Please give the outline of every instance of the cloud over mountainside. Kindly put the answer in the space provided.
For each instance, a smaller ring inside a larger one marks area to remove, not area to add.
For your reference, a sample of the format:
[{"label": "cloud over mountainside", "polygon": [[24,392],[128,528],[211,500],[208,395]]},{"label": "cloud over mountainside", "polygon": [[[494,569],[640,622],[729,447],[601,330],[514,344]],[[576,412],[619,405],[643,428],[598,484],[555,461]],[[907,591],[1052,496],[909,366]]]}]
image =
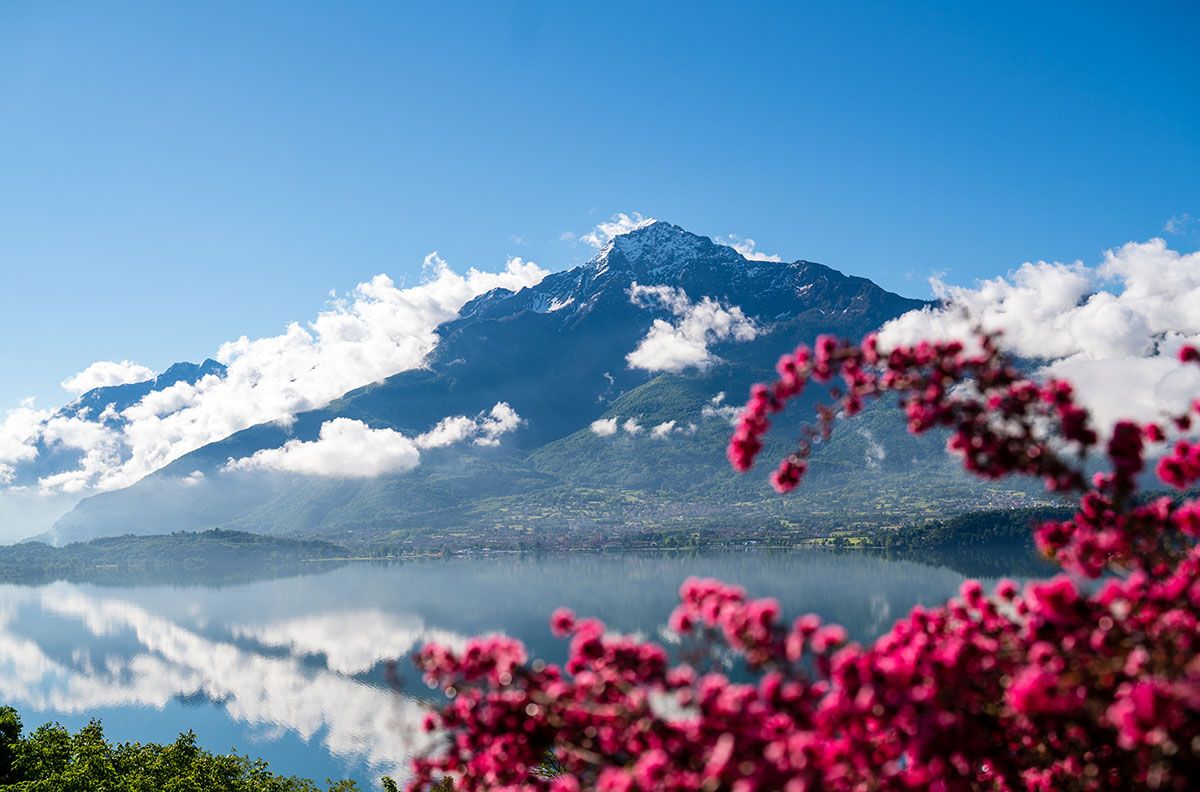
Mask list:
[{"label": "cloud over mountainside", "polygon": [[[399,287],[384,274],[356,287],[348,297],[335,300],[309,324],[292,323],[281,335],[251,340],[245,337],[222,345],[216,358],[227,367],[223,375],[208,374],[193,382],[182,381],[150,393],[120,414],[119,421],[99,422],[88,411],[52,413],[27,404],[9,412],[0,426],[0,482],[11,481],[15,465],[36,458],[39,445],[77,450],[81,454],[79,466],[39,479],[42,491],[80,492],[92,488],[104,490],[126,486],[193,450],[262,422],[289,422],[296,413],[317,408],[353,389],[421,365],[426,356],[438,344],[437,326],[453,318],[467,301],[496,288],[517,290],[537,283],[548,273],[534,264],[513,257],[498,274],[472,269],[460,276],[434,253],[427,257],[424,281],[412,287]],[[129,362],[96,364],[65,382],[64,387],[117,383],[147,373]],[[344,439],[345,426],[336,428],[331,437]]]},{"label": "cloud over mountainside", "polygon": [[360,421],[338,417],[322,425],[318,440],[306,442],[292,439],[279,448],[262,450],[247,458],[230,461],[227,470],[259,469],[319,476],[351,478],[367,478],[411,469],[419,463],[420,451],[413,440],[392,429],[372,429]]},{"label": "cloud over mountainside", "polygon": [[337,418],[322,424],[316,441],[291,440],[278,448],[261,450],[249,457],[229,461],[225,470],[267,470],[337,478],[369,478],[409,470],[419,464],[421,450],[445,447],[469,440],[480,446],[497,445],[501,436],[517,428],[523,420],[507,403],[497,403],[489,412],[476,417],[456,416],[444,419],[430,431],[412,439],[392,429],[373,429],[360,420]]},{"label": "cloud over mountainside", "polygon": [[154,377],[155,372],[147,367],[126,360],[121,362],[99,361],[91,364],[85,369],[60,383],[63,389],[78,395],[95,388],[139,382]]},{"label": "cloud over mountainside", "polygon": [[757,242],[751,238],[743,238],[734,234],[713,237],[713,241],[719,244],[731,247],[748,260],[755,261],[782,262],[783,258],[777,254],[768,254],[756,249]]},{"label": "cloud over mountainside", "polygon": [[634,304],[644,306],[662,305],[676,317],[676,321],[655,320],[646,336],[626,358],[630,367],[644,370],[677,373],[689,368],[705,369],[717,361],[708,348],[708,344],[732,338],[738,341],[750,341],[758,335],[755,326],[738,306],[724,307],[707,295],[698,303],[693,303],[682,289],[665,286],[644,286],[634,282],[630,288],[630,299]]},{"label": "cloud over mountainside", "polygon": [[35,409],[30,400],[9,411],[0,425],[0,486],[12,482],[16,464],[33,460],[37,455],[36,441],[40,435],[44,422],[50,418],[50,412]]},{"label": "cloud over mountainside", "polygon": [[1179,411],[1200,389],[1200,372],[1179,366],[1175,357],[1180,344],[1200,342],[1200,252],[1184,254],[1169,249],[1163,240],[1156,239],[1107,251],[1100,265],[1092,267],[1076,263],[1026,263],[1006,276],[984,281],[972,288],[933,283],[946,307],[911,312],[885,325],[880,335],[884,346],[913,342],[922,338],[970,338],[973,326],[1003,333],[1002,344],[1018,356],[1044,362],[1041,374],[1065,378],[1077,384],[1081,400],[1093,410],[1101,428],[1123,418],[1150,420]]},{"label": "cloud over mountainside", "polygon": [[602,437],[610,437],[616,434],[618,430],[618,419],[615,417],[596,419],[590,425],[590,430],[595,434]]}]

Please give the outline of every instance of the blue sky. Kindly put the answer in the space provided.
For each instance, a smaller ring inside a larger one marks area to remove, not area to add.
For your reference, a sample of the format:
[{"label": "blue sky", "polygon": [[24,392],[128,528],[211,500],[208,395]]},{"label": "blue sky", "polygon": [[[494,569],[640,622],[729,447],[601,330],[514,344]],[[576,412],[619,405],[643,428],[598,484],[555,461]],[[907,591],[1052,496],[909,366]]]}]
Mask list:
[{"label": "blue sky", "polygon": [[65,3],[0,4],[0,331],[4,339],[0,407],[32,394],[46,405],[64,400],[58,381],[98,359],[131,359],[159,370],[177,359],[199,360],[229,338],[277,333],[288,320],[313,318],[332,289],[344,290],[380,272],[415,281],[424,255],[435,249],[456,268],[495,268],[515,254],[556,270],[588,257],[591,249],[572,240],[614,212],[643,212],[703,233],[751,236],[765,252],[820,261],[910,295],[926,294],[925,277],[936,270],[958,284],[1001,273],[1027,259],[1095,259],[1108,247],[1161,235],[1174,216],[1173,248],[1196,250],[1200,209],[1200,12],[1188,4],[737,4]]}]

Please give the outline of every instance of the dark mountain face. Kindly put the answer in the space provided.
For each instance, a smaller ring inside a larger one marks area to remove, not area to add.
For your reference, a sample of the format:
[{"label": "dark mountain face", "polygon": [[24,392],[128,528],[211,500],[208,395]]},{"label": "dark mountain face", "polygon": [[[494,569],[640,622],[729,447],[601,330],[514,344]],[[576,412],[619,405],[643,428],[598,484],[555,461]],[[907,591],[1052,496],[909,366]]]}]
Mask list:
[{"label": "dark mountain face", "polygon": [[[691,421],[720,389],[739,402],[752,382],[769,377],[778,354],[823,332],[856,338],[922,303],[892,294],[872,283],[814,263],[749,261],[734,250],[661,221],[615,239],[594,259],[583,266],[549,275],[539,285],[516,292],[496,290],[480,296],[439,329],[440,342],[424,367],[348,393],[324,408],[300,415],[292,425],[262,424],[195,451],[130,489],[89,498],[60,522],[60,538],[102,535],[111,526],[131,530],[130,514],[147,527],[169,521],[173,528],[229,527],[289,531],[271,515],[286,512],[291,529],[319,535],[354,523],[376,532],[421,523],[432,512],[469,524],[469,503],[524,490],[541,497],[554,488],[603,484],[607,465],[620,472],[625,490],[664,486],[655,446],[628,449],[624,457],[609,457],[587,426],[617,407],[660,420]],[[416,436],[450,415],[475,415],[501,401],[509,403],[526,421],[499,449],[460,448],[428,454],[417,470],[369,481],[347,482],[285,476],[249,476],[219,472],[226,462],[294,439],[315,440],[322,423],[339,416]],[[724,340],[709,346],[719,362],[710,368],[666,375],[630,367],[626,359],[658,319],[678,321],[666,307],[636,304],[629,293],[633,284],[681,289],[693,304],[707,298],[741,310],[758,329],[750,341]],[[700,465],[727,496],[735,485],[721,453],[729,424],[717,421],[674,445],[679,465]],[[173,483],[197,470],[209,474],[205,486],[182,488]],[[169,502],[167,514],[147,507]]]},{"label": "dark mountain face", "polygon": [[[584,266],[550,275],[536,286],[517,293],[496,290],[478,298],[464,307],[459,319],[446,325],[447,332],[489,320],[502,320],[525,311],[546,315],[563,328],[573,328],[594,314],[609,314],[625,319],[636,336],[644,333],[645,318],[629,298],[630,285],[635,282],[645,286],[664,285],[682,288],[694,301],[706,296],[740,307],[749,315],[770,326],[800,317],[826,316],[834,325],[874,316],[890,318],[924,303],[887,292],[866,279],[846,276],[828,267],[803,260],[790,263],[747,260],[734,250],[665,222],[659,222],[616,238],[598,257]],[[453,355],[448,334],[436,355],[444,359]]]},{"label": "dark mountain face", "polygon": [[626,360],[656,319],[672,319],[664,310],[639,306],[630,299],[630,285],[681,287],[694,302],[706,297],[740,308],[760,329],[756,341],[717,343],[712,347],[717,356],[756,371],[769,371],[781,351],[825,331],[855,337],[923,303],[887,292],[866,279],[850,277],[817,263],[748,261],[734,250],[662,221],[616,238],[589,264],[547,276],[539,285],[515,293],[498,288],[466,304],[458,318],[438,328],[441,340],[424,369],[409,371],[349,393],[323,409],[300,415],[292,426],[264,425],[246,430],[177,460],[165,471],[169,476],[209,470],[235,458],[297,438],[314,439],[322,423],[335,417],[346,417],[412,434],[423,432],[448,415],[479,413],[501,400],[510,403],[527,422],[510,441],[518,449],[531,450],[576,431],[602,415],[609,400],[654,378],[658,374],[630,368]]}]

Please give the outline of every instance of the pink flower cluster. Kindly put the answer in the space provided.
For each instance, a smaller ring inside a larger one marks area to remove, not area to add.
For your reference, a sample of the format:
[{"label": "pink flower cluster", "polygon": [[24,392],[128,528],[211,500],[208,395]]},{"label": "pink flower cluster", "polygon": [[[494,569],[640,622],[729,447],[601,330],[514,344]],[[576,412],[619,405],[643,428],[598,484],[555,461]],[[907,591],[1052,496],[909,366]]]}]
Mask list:
[{"label": "pink flower cluster", "polygon": [[[817,435],[828,440],[837,417],[858,414],[866,401],[890,393],[898,396],[912,433],[921,434],[937,427],[950,430],[948,450],[960,456],[967,471],[992,479],[1017,474],[1041,477],[1050,491],[1080,494],[1080,511],[1069,521],[1042,525],[1035,535],[1040,548],[1070,570],[1095,577],[1111,566],[1163,571],[1179,558],[1178,532],[1194,518],[1189,510],[1180,511],[1170,499],[1133,506],[1147,445],[1166,440],[1165,424],[1184,431],[1192,425],[1189,413],[1168,417],[1164,424],[1117,423],[1103,449],[1111,468],[1105,473],[1088,477],[1084,464],[1088,456],[1099,450],[1100,439],[1087,410],[1078,403],[1071,383],[1054,379],[1038,383],[1023,377],[1001,352],[994,336],[980,335],[978,352],[968,353],[960,342],[920,343],[881,355],[874,335],[857,344],[822,335],[811,350],[805,345],[779,359],[775,383],[754,387],[726,450],[734,469],[746,472],[755,462],[772,417],[803,392],[809,380],[825,384],[839,376],[844,387],[832,389],[833,401],[816,405],[816,423],[804,427],[797,446],[771,475],[772,484],[782,493],[795,488],[804,474]],[[1200,481],[1200,445],[1182,439],[1157,464],[1157,474],[1164,483],[1183,490]],[[1185,345],[1178,354],[1181,363],[1200,363],[1200,353]],[[1199,399],[1191,404],[1191,412],[1200,413]]]},{"label": "pink flower cluster", "polygon": [[[864,398],[886,391],[899,392],[913,432],[949,426],[952,446],[979,475],[1033,474],[1081,499],[1075,519],[1039,528],[1038,541],[1062,560],[1085,571],[1122,570],[1089,593],[1065,576],[1023,587],[1004,580],[989,592],[974,580],[964,583],[958,597],[935,609],[916,608],[868,647],[849,642],[845,630],[810,615],[786,622],[775,600],[748,598],[745,590],[713,580],[688,580],[668,626],[685,639],[678,663],[655,643],[607,633],[603,624],[560,609],[551,616],[551,631],[571,639],[566,667],[526,661],[523,646],[503,637],[476,638],[461,653],[427,645],[416,659],[429,681],[451,697],[427,722],[445,738],[438,751],[415,762],[410,790],[428,790],[448,781],[455,789],[541,792],[729,790],[733,792],[828,790],[1193,790],[1200,775],[1200,545],[1200,501],[1137,498],[1146,444],[1165,440],[1163,427],[1120,424],[1104,446],[1110,470],[1089,478],[1065,459],[1098,446],[1099,438],[1065,382],[1034,384],[1019,378],[985,338],[982,353],[968,357],[958,345],[921,345],[879,358],[871,339],[858,347],[823,339],[812,354],[803,349],[780,362],[780,382],[756,389],[730,446],[730,459],[744,470],[755,460],[768,419],[811,378],[824,382],[839,374],[848,386],[840,406],[825,405],[814,433],[831,431],[832,415],[860,410]],[[1176,487],[1193,482],[1192,447],[1184,442],[1159,463],[1160,478]],[[783,489],[808,456],[804,443],[775,477]],[[732,655],[748,669],[747,682],[732,679],[724,672]],[[1180,358],[1195,363],[1200,355],[1187,347]]]}]

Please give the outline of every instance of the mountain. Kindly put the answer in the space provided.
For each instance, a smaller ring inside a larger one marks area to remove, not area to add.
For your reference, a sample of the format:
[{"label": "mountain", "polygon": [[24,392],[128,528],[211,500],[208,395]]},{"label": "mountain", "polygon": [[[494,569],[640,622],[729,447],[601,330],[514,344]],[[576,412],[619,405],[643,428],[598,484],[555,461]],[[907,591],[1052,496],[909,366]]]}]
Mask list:
[{"label": "mountain", "polygon": [[[153,378],[138,382],[94,388],[85,392],[55,412],[55,418],[75,418],[114,429],[119,429],[126,423],[121,412],[139,402],[148,395],[181,383],[194,384],[206,376],[224,377],[226,367],[213,359],[206,359],[202,363],[178,362]],[[78,468],[84,452],[68,444],[40,438],[36,445],[36,457],[16,467],[10,486],[35,486],[39,480]]]},{"label": "mountain", "polygon": [[111,406],[113,412],[120,412],[140,401],[151,392],[160,391],[179,383],[194,384],[202,378],[210,375],[220,377],[225,375],[225,366],[211,358],[199,364],[185,362],[175,363],[154,378],[134,383],[94,388],[86,392],[60,410],[60,414],[75,414],[82,410],[89,410],[93,416],[98,416]]},{"label": "mountain", "polygon": [[[765,470],[740,478],[725,463],[723,449],[729,432],[728,403],[741,403],[751,383],[769,378],[779,353],[824,332],[857,338],[888,320],[925,304],[817,263],[753,261],[724,246],[663,221],[614,238],[593,260],[517,292],[496,289],[473,300],[439,330],[440,341],[425,366],[358,389],[291,422],[257,425],[188,454],[128,489],[91,496],[58,522],[50,539],[68,542],[102,535],[221,528],[418,548],[664,542],[692,536],[800,536],[844,526],[884,524],[921,509],[963,510],[1025,497],[956,476],[937,438],[911,439],[886,404],[849,423],[814,459],[813,481],[800,497],[776,499],[765,484]],[[447,416],[479,414],[498,402],[510,403],[524,422],[496,447],[458,445],[425,452],[417,469],[368,479],[339,479],[226,469],[227,462],[294,441],[314,441],[325,423],[341,418],[417,437]],[[682,337],[696,354],[697,337],[707,365],[666,371],[635,369],[626,357],[653,333]],[[781,422],[765,458],[785,453],[803,409]],[[697,334],[704,321],[748,324],[755,332]],[[602,437],[588,427],[598,419],[628,427]]]}]

